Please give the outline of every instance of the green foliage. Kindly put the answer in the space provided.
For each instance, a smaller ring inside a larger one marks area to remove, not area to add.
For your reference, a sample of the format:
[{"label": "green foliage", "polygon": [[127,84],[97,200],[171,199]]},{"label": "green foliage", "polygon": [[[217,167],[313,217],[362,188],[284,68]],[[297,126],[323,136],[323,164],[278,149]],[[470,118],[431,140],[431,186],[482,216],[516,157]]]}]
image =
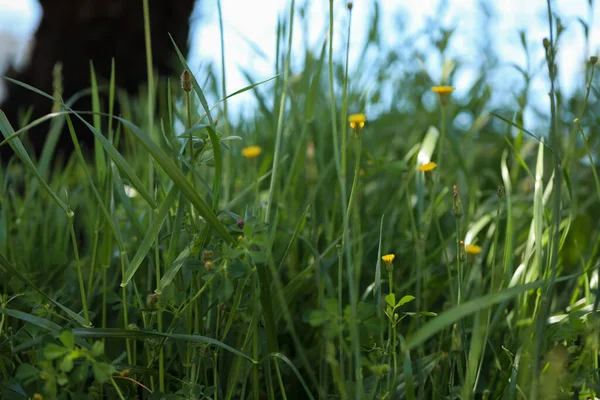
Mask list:
[{"label": "green foliage", "polygon": [[[379,13],[377,5],[357,69],[345,70],[344,54],[324,40],[316,49],[290,49],[291,20],[281,19],[277,34],[277,75],[260,82],[247,70],[248,86],[228,93],[224,82],[208,71],[190,71],[194,89],[186,93],[171,80],[156,78],[156,88],[131,99],[109,83],[110,98],[121,103],[122,116],[116,117],[95,100],[93,123],[76,133],[70,119],[90,116],[21,82],[62,109],[46,118],[54,121],[41,160],[27,153],[27,126],[0,116],[0,131],[17,156],[0,167],[0,395],[1,399],[42,398],[265,399],[584,398],[600,395],[598,285],[600,185],[597,172],[599,142],[596,62],[585,62],[587,84],[571,95],[561,92],[554,70],[554,54],[565,28],[547,39],[544,53],[552,104],[540,125],[525,126],[525,113],[535,108],[527,94],[533,72],[522,69],[524,88],[514,94],[516,100],[493,103],[488,69],[482,69],[472,86],[444,98],[430,89],[435,84],[451,84],[464,65],[446,54],[453,32],[431,23],[435,57],[444,60],[442,82],[434,81],[416,61],[428,56],[412,38],[389,52],[381,51]],[[258,105],[253,117],[234,123],[227,112],[228,98],[252,95]],[[61,125],[77,146],[75,154],[52,165],[53,144]],[[92,159],[85,159],[77,143],[86,135],[96,142]],[[349,128],[346,117],[355,112],[368,115],[364,128]],[[291,51],[305,62],[300,71],[284,63]],[[91,94],[96,99],[101,89],[91,68]],[[495,68],[498,61],[488,48],[485,68]],[[242,148],[259,145],[261,154],[243,155]],[[433,160],[438,166],[424,173],[418,167]],[[524,34],[520,36],[529,58],[533,49]],[[387,253],[394,254],[393,265],[381,261]],[[335,14],[348,9],[331,2]],[[335,34],[347,29],[334,25]]]}]

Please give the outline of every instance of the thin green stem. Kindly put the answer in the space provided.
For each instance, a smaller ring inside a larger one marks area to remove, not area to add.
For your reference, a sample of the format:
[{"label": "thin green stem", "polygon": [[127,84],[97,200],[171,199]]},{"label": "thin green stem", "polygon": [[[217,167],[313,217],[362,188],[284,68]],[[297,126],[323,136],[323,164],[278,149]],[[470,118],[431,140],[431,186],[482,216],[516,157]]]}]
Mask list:
[{"label": "thin green stem", "polygon": [[[439,150],[438,161],[438,168],[443,165],[443,159],[445,147],[445,140],[447,133],[447,120],[446,105],[442,104],[441,107],[441,126]],[[442,174],[437,174],[440,176]]]},{"label": "thin green stem", "polygon": [[348,103],[347,94],[348,84],[349,62],[350,40],[352,13],[350,8],[349,14],[346,49],[345,66],[345,72],[343,86],[342,105],[341,128],[341,171],[342,181],[346,183],[347,161],[347,126],[346,122],[348,111]]},{"label": "thin green stem", "polygon": [[[154,224],[155,258],[155,264],[156,286],[159,293],[161,292],[161,276],[159,243],[159,234],[158,223]],[[162,344],[159,351],[159,390],[164,393],[165,389],[165,379],[164,356],[164,347]],[[158,326],[158,332],[163,332],[163,314],[160,309],[157,314]],[[158,222],[158,212],[155,208],[153,212],[153,220]]]},{"label": "thin green stem", "polygon": [[274,152],[273,165],[271,177],[267,204],[265,214],[265,223],[269,223],[270,219],[271,209],[276,189],[275,185],[277,181],[279,169],[279,162],[281,149],[281,142],[283,133],[285,106],[288,88],[289,73],[292,50],[292,45],[294,21],[295,0],[291,0],[289,19],[289,32],[287,49],[288,53],[286,57],[284,72],[283,86],[280,101]]},{"label": "thin green stem", "polygon": [[360,352],[357,321],[357,289],[355,281],[354,265],[351,260],[350,242],[350,237],[349,222],[359,185],[358,181],[360,173],[360,163],[362,147],[362,137],[361,132],[357,132],[355,137],[356,143],[355,168],[353,181],[349,200],[344,222],[344,229],[342,237],[342,246],[345,248],[348,260],[347,269],[347,274],[350,303],[350,328],[352,348],[354,355],[354,365],[355,377],[358,388],[358,392],[362,394],[362,384],[360,374]]},{"label": "thin green stem", "polygon": [[74,226],[73,218],[72,214],[68,216],[71,236],[74,253],[75,257],[77,273],[83,310],[84,314],[85,321],[87,326],[91,326],[90,321],[88,309],[86,293],[85,288],[79,255],[79,253]]}]

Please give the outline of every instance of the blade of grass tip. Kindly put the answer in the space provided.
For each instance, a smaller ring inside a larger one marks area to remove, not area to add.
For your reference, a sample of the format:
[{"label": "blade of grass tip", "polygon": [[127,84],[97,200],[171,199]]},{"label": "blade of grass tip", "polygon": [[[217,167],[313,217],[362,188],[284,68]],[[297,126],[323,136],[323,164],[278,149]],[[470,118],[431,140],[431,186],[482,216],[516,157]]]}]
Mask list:
[{"label": "blade of grass tip", "polygon": [[[271,126],[271,122],[273,119],[273,113],[274,111],[270,109],[263,95],[257,90],[253,90],[254,97],[258,105],[259,109],[265,117],[266,121],[268,121],[270,128]],[[240,68],[241,73],[243,74],[246,80],[250,83],[254,80],[250,73],[242,68]],[[277,74],[274,78],[279,78],[281,74]],[[275,92],[275,89],[272,91]]]},{"label": "blade of grass tip", "polygon": [[464,317],[503,301],[508,300],[522,293],[541,287],[545,282],[541,280],[527,284],[513,287],[475,299],[466,302],[457,307],[443,313],[426,323],[410,337],[407,343],[407,350],[411,350],[422,344],[428,339],[443,329]]},{"label": "blade of grass tip", "polygon": [[109,141],[114,144],[114,138],[112,129],[113,117],[114,113],[115,93],[115,60],[113,57],[111,60],[111,72],[109,84],[109,101],[108,106],[109,108],[108,113],[109,115],[107,132],[109,136]]},{"label": "blade of grass tip", "polygon": [[133,330],[114,328],[77,328],[72,330],[73,334],[78,337],[89,338],[109,338],[132,339],[143,341],[149,338],[162,338],[214,345],[237,356],[247,360],[254,364],[260,363],[238,350],[222,342],[212,338],[200,335],[182,334],[164,333],[152,331],[140,330]]},{"label": "blade of grass tip", "polygon": [[17,310],[4,308],[0,308],[0,314],[6,315],[36,326],[44,329],[55,334],[59,334],[63,328],[52,321]]},{"label": "blade of grass tip", "polygon": [[514,236],[513,217],[513,211],[512,184],[509,170],[507,166],[508,151],[505,150],[502,155],[501,162],[501,173],[503,181],[506,212],[506,223],[504,239],[505,240],[503,265],[504,273],[504,277],[507,282],[513,274],[513,256],[514,252],[513,245]]},{"label": "blade of grass tip", "polygon": [[[59,138],[63,129],[65,121],[63,117],[59,117],[54,119],[50,124],[49,131],[46,138],[38,164],[38,169],[44,178],[47,179],[51,171],[49,167]],[[56,63],[53,69],[53,95],[57,98],[62,98],[63,91],[62,76],[62,63]],[[51,112],[55,112],[60,111],[61,107],[60,103],[54,101]]]},{"label": "blade of grass tip", "polygon": [[[92,59],[89,61],[91,85],[92,115],[94,128],[99,132],[101,131],[101,122],[99,113],[101,112],[100,107],[99,92],[95,70]],[[105,174],[107,173],[107,167],[105,157],[102,150],[102,146],[96,139],[94,142],[94,159],[96,167],[96,171],[98,182],[103,182]]]},{"label": "blade of grass tip", "polygon": [[83,317],[73,311],[50,297],[36,286],[24,276],[14,267],[11,264],[4,256],[1,252],[0,254],[0,267],[4,270],[10,275],[16,278],[32,289],[38,293],[47,300],[58,307],[82,326],[86,325]]},{"label": "blade of grass tip", "polygon": [[484,336],[487,323],[487,314],[480,312],[476,312],[473,321],[473,330],[467,363],[467,368],[466,379],[463,388],[463,399],[471,399],[475,388],[476,388],[476,379],[478,368],[478,366],[485,343],[484,342]]},{"label": "blade of grass tip", "polygon": [[519,347],[515,356],[511,370],[511,375],[509,381],[509,387],[505,397],[508,400],[512,400],[517,398],[516,395],[518,380],[520,361],[522,351],[522,347]]},{"label": "blade of grass tip", "polygon": [[288,255],[299,234],[304,228],[305,222],[306,222],[306,218],[311,207],[311,204],[308,204],[305,208],[298,221],[296,225],[291,238],[280,260],[278,269],[281,271],[282,267],[285,262]]},{"label": "blade of grass tip", "polygon": [[121,283],[121,287],[125,287],[133,277],[150,250],[153,243],[155,230],[159,230],[164,223],[169,213],[169,212],[175,201],[179,192],[176,186],[173,186],[169,191],[166,198],[164,199],[158,212],[158,218],[153,221],[155,225],[153,229],[149,229],[144,237],[128,267]]},{"label": "blade of grass tip", "polygon": [[191,254],[192,250],[191,246],[187,245],[182,251],[173,262],[169,268],[163,275],[160,282],[160,285],[155,291],[156,294],[161,294],[164,289],[171,283],[188,258]]},{"label": "blade of grass tip", "polygon": [[381,317],[381,272],[382,242],[382,238],[383,224],[385,215],[382,215],[381,222],[380,220],[379,241],[378,249],[377,262],[375,272],[374,292],[374,296],[376,304],[377,312],[378,317]]},{"label": "blade of grass tip", "polygon": [[307,384],[302,377],[298,370],[292,362],[284,355],[280,353],[274,353],[269,355],[274,358],[278,358],[285,362],[288,366],[294,373],[300,382],[305,391],[308,398],[313,400],[315,399],[310,390]]},{"label": "blade of grass tip", "polygon": [[[401,348],[404,349],[404,361],[403,363],[404,375],[405,391],[406,399],[411,400],[416,400],[415,391],[415,387],[414,376],[410,354],[410,350],[406,346],[406,342],[404,337],[400,336]],[[394,387],[391,394],[393,398],[397,388]]]},{"label": "blade of grass tip", "polygon": [[229,243],[234,243],[234,239],[219,220],[212,210],[190,183],[168,155],[138,127],[132,123],[120,117],[114,117],[117,119],[135,135],[162,168],[166,174],[170,177],[178,188],[192,203],[211,226],[216,230],[219,235]]},{"label": "blade of grass tip", "polygon": [[[72,217],[75,214],[67,206],[52,190],[40,174],[27,153],[19,138],[17,137],[11,140],[10,144],[17,155],[25,165],[33,174],[38,180],[42,186],[51,197],[64,212],[68,217]],[[6,139],[15,132],[14,131],[3,111],[0,109],[0,130]]]}]

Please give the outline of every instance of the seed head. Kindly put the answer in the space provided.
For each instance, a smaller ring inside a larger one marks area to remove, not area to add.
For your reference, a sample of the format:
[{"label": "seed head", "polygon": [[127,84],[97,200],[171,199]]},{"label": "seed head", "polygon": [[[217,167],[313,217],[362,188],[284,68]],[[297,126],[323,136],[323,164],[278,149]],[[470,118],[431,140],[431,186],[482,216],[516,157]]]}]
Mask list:
[{"label": "seed head", "polygon": [[184,91],[188,92],[192,90],[193,83],[191,74],[190,74],[188,70],[184,70],[181,76],[181,86]]}]

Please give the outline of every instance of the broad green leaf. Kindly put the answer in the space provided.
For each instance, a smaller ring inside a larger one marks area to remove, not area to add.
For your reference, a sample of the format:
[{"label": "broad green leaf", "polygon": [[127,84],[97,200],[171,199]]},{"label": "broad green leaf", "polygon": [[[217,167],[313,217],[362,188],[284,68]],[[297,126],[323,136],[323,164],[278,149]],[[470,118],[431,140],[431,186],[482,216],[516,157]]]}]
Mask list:
[{"label": "broad green leaf", "polygon": [[98,362],[94,362],[92,365],[92,369],[95,379],[100,383],[107,382],[110,378],[116,371],[115,367],[110,364]]},{"label": "broad green leaf", "polygon": [[396,305],[398,307],[399,307],[414,300],[415,298],[414,296],[410,295],[406,295],[402,297]]},{"label": "broad green leaf", "polygon": [[70,372],[73,368],[73,360],[68,354],[64,356],[60,363],[60,367],[59,365],[60,370],[64,371],[65,372]]},{"label": "broad green leaf", "polygon": [[308,313],[308,314],[306,319],[309,324],[314,327],[323,325],[324,324],[329,321],[329,314],[326,312],[322,310],[313,310]]},{"label": "broad green leaf", "polygon": [[52,360],[63,356],[69,352],[69,349],[68,349],[64,347],[53,343],[50,343],[45,346],[43,351],[44,355],[47,359]]},{"label": "broad green leaf", "polygon": [[75,345],[75,340],[74,336],[71,331],[65,330],[60,333],[59,338],[61,342],[64,346],[70,350],[73,350]]},{"label": "broad green leaf", "polygon": [[396,306],[395,295],[394,293],[391,293],[385,296],[386,303],[393,308]]}]

